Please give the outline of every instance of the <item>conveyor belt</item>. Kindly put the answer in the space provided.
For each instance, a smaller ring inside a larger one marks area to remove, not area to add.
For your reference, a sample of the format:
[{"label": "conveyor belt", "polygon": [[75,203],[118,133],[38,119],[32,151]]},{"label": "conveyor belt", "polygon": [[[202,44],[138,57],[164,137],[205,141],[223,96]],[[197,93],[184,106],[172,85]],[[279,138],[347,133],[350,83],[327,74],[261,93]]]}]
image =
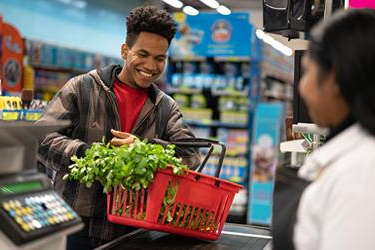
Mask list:
[{"label": "conveyor belt", "polygon": [[223,229],[220,238],[216,241],[208,241],[185,237],[161,232],[144,230],[140,229],[133,233],[123,237],[123,239],[114,240],[96,250],[116,249],[114,250],[125,249],[133,250],[137,249],[168,250],[176,249],[181,250],[246,250],[263,250],[270,241],[271,240],[270,231],[256,228],[247,225],[231,224],[226,224]]}]

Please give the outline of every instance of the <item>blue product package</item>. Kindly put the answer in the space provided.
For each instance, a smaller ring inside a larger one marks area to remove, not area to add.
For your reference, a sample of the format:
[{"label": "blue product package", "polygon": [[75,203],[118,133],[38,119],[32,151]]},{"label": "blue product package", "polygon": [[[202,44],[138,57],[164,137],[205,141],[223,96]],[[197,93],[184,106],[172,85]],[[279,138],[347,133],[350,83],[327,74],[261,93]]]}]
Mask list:
[{"label": "blue product package", "polygon": [[224,75],[230,77],[234,77],[238,75],[239,73],[239,67],[238,63],[232,63],[226,62],[228,63],[225,63],[223,67]]},{"label": "blue product package", "polygon": [[172,76],[172,82],[171,82],[173,87],[178,88],[182,86],[183,82],[183,75],[179,73],[174,73]]},{"label": "blue product package", "polygon": [[62,67],[65,68],[72,68],[73,66],[73,58],[74,52],[70,49],[61,47],[57,47],[56,50],[56,66]]},{"label": "blue product package", "polygon": [[95,55],[92,53],[85,53],[84,58],[85,56],[84,61],[84,69],[86,70],[90,70],[94,68],[94,59]]},{"label": "blue product package", "polygon": [[41,64],[44,65],[51,66],[55,66],[56,64],[56,47],[48,44],[42,44],[42,49]]},{"label": "blue product package", "polygon": [[236,76],[235,83],[235,90],[239,91],[243,91],[244,89],[244,80],[242,76],[238,76],[237,78]]},{"label": "blue product package", "polygon": [[215,75],[213,87],[214,90],[221,90],[225,89],[226,85],[226,77],[221,75]]},{"label": "blue product package", "polygon": [[213,63],[207,62],[208,61],[204,61],[199,63],[199,72],[202,74],[213,74],[215,70],[214,67]]},{"label": "blue product package", "polygon": [[73,56],[72,54],[73,59],[73,63],[72,67],[75,69],[84,70],[85,68],[85,53],[77,50],[73,51]]},{"label": "blue product package", "polygon": [[195,78],[195,74],[184,74],[183,77],[183,86],[189,88],[195,88],[195,81],[194,83]]},{"label": "blue product package", "polygon": [[200,74],[194,74],[194,80],[195,78],[194,83],[195,83],[194,87],[197,89],[202,89],[204,86],[204,76]]},{"label": "blue product package", "polygon": [[183,65],[183,73],[186,74],[192,74],[197,73],[197,63],[195,62],[184,62]]},{"label": "blue product package", "polygon": [[245,78],[250,78],[251,72],[250,63],[248,62],[243,62],[241,65],[241,76]]},{"label": "blue product package", "polygon": [[236,82],[236,78],[233,76],[227,76],[226,79],[226,84],[225,89],[231,90],[235,90]]}]

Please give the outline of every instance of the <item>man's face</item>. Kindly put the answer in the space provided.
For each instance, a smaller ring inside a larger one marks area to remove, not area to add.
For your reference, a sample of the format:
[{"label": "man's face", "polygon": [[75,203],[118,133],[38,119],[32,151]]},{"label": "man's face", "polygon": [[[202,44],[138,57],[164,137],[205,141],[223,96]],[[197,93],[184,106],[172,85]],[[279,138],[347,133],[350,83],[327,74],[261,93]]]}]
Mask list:
[{"label": "man's face", "polygon": [[146,32],[142,32],[141,31],[132,48],[128,47],[125,43],[122,47],[122,55],[125,61],[124,65],[125,69],[124,82],[135,88],[148,88],[156,78],[157,79],[164,70],[168,47],[169,47],[168,40],[164,37],[154,33]]}]

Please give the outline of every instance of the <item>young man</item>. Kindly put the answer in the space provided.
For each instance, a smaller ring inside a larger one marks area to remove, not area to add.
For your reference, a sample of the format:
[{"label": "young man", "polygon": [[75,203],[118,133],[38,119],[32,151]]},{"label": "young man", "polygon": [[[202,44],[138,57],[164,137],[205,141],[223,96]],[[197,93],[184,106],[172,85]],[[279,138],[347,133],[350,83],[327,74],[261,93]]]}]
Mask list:
[{"label": "young man", "polygon": [[[39,149],[39,161],[46,169],[54,172],[53,181],[56,190],[83,219],[85,223],[84,230],[68,238],[68,249],[90,249],[114,238],[131,229],[109,223],[106,218],[106,195],[102,193],[102,188],[98,182],[89,189],[77,182],[63,181],[62,177],[69,171],[68,167],[71,163],[70,159],[72,155],[84,156],[85,151],[92,143],[101,141],[103,136],[116,146],[132,143],[135,136],[146,138],[151,142],[166,145],[169,141],[173,141],[194,136],[190,129],[183,123],[181,114],[175,101],[156,87],[153,82],[164,70],[168,47],[176,31],[176,24],[167,12],[151,7],[139,7],[132,10],[127,18],[127,32],[126,43],[121,46],[121,54],[124,61],[123,68],[119,65],[113,65],[72,78],[56,95],[38,123],[54,120],[71,120],[71,127],[48,135],[42,142]],[[182,158],[184,163],[193,168],[199,164],[200,160],[199,150],[190,148],[176,148],[176,155]]]}]

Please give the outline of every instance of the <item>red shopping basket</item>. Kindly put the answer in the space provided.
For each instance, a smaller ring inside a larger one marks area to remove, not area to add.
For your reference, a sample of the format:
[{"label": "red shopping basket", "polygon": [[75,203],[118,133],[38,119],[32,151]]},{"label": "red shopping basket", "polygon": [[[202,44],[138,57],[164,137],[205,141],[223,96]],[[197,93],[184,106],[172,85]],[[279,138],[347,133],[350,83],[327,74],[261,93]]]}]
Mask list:
[{"label": "red shopping basket", "polygon": [[[225,145],[221,143],[211,140],[194,138],[194,141],[174,142],[177,146],[210,147],[209,151],[205,158],[196,172],[189,170],[178,176],[173,174],[171,168],[156,170],[154,181],[149,185],[147,190],[143,189],[138,191],[128,190],[121,187],[115,188],[112,192],[107,195],[107,212],[108,220],[113,223],[160,231],[203,239],[212,240],[217,240],[221,232],[233,200],[234,196],[243,186],[236,184],[217,178],[219,176],[225,153]],[[217,170],[214,177],[200,173],[213,150],[213,144],[219,144],[222,148]]]}]

